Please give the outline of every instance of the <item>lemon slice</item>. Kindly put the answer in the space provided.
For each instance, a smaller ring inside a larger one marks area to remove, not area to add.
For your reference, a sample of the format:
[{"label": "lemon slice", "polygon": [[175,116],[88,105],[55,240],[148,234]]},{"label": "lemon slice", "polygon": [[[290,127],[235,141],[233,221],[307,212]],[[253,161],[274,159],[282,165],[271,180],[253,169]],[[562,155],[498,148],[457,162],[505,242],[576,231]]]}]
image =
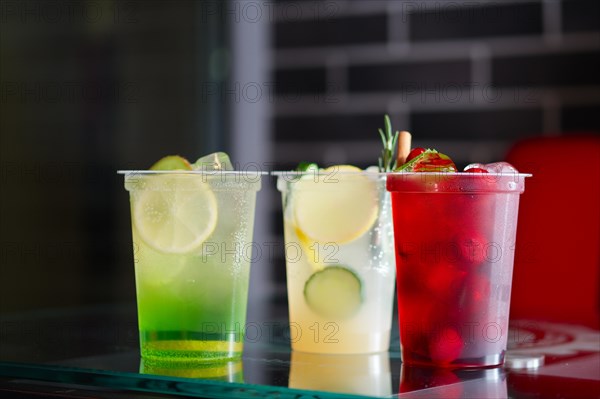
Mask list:
[{"label": "lemon slice", "polygon": [[314,272],[322,269],[324,267],[327,260],[322,250],[323,245],[318,242],[311,239],[304,234],[302,230],[297,227],[294,227],[294,231],[298,239],[298,242],[304,254],[308,264],[312,266]]},{"label": "lemon slice", "polygon": [[137,230],[141,238],[149,245],[160,252],[181,254],[191,252],[199,248],[202,244],[213,232],[217,223],[217,204],[215,196],[209,185],[201,180],[198,176],[171,174],[172,175],[149,176],[144,177],[144,188],[138,191],[133,197],[133,219]]},{"label": "lemon slice", "polygon": [[363,172],[359,168],[348,165],[339,165],[325,169],[323,174],[317,179],[302,179],[298,181],[293,195],[292,203],[296,227],[309,239],[323,243],[345,244],[359,238],[371,228],[377,218],[379,210],[379,198],[376,183],[368,177],[354,172]]}]

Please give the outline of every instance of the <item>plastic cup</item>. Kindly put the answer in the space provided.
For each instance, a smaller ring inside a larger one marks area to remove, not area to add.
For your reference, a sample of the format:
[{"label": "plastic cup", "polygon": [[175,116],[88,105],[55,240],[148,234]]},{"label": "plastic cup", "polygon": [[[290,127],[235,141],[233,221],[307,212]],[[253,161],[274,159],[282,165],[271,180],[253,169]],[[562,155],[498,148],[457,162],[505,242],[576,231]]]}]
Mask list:
[{"label": "plastic cup", "polygon": [[156,362],[212,362],[240,357],[242,353],[248,291],[256,192],[261,188],[260,175],[234,172],[174,172],[124,171],[126,188],[130,195],[137,303],[141,353],[146,365]]},{"label": "plastic cup", "polygon": [[509,312],[519,196],[524,190],[525,174],[425,173],[399,173],[388,176],[387,187],[392,196],[397,272],[397,283],[402,360],[404,364],[429,365],[448,367],[475,367],[499,365],[503,363],[507,343]]},{"label": "plastic cup", "polygon": [[385,175],[377,173],[331,171],[301,175],[292,173],[279,173],[278,188],[282,192],[291,347],[295,351],[336,354],[355,354],[387,351],[389,347],[395,275],[390,197],[385,188]]}]

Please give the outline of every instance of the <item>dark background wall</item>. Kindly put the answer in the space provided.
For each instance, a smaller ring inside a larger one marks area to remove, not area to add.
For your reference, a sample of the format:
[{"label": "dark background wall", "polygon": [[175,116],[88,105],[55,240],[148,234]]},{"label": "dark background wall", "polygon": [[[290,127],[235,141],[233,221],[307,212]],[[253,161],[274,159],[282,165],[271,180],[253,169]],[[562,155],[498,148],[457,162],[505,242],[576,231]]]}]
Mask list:
[{"label": "dark background wall", "polygon": [[122,178],[115,173],[120,169],[144,169],[166,154],[181,154],[191,159],[226,146],[226,105],[202,94],[204,82],[218,83],[227,78],[228,68],[221,61],[229,50],[226,24],[207,13],[201,2],[175,1],[169,3],[132,1],[24,1],[0,1],[0,103],[1,211],[0,307],[3,311],[118,301],[134,301],[134,288],[128,201]]},{"label": "dark background wall", "polygon": [[[382,114],[390,113],[395,128],[413,131],[415,145],[435,147],[451,155],[460,166],[473,161],[501,160],[511,143],[520,138],[540,134],[567,134],[581,130],[600,130],[600,8],[596,0],[500,1],[256,1],[226,2],[205,0],[155,1],[88,1],[0,0],[0,311],[134,300],[134,290],[128,203],[117,169],[147,167],[163,155],[176,152],[191,158],[217,150],[229,151],[254,114],[250,106],[240,121],[228,110],[254,104],[255,96],[246,97],[232,81],[231,66],[243,66],[253,57],[266,57],[270,79],[236,83],[275,89],[274,97],[264,95],[260,100],[269,109],[270,133],[255,139],[270,152],[276,168],[292,168],[302,159],[324,164],[352,163],[363,167],[375,163],[380,149],[376,128],[383,126]],[[266,52],[258,54],[232,45],[230,34],[239,23],[268,23],[271,34],[259,39]],[[257,238],[282,243],[280,200],[271,180],[265,180],[264,203],[272,204],[265,220],[270,236]],[[284,293],[284,264],[281,257],[271,264],[270,285]],[[235,93],[211,90],[224,84]]]},{"label": "dark background wall", "polygon": [[[565,135],[583,131],[600,132],[600,2],[593,0],[501,1],[280,1],[273,26],[273,78],[277,84],[277,97],[272,118],[274,158],[278,168],[294,168],[298,160],[311,160],[324,165],[350,163],[364,167],[375,164],[380,151],[377,128],[383,126],[383,113],[389,113],[395,129],[412,131],[414,146],[432,147],[450,155],[461,168],[472,162],[501,161],[515,140],[538,135]],[[273,230],[281,235],[280,209],[273,209]],[[283,271],[278,269],[278,282],[285,278]]]}]

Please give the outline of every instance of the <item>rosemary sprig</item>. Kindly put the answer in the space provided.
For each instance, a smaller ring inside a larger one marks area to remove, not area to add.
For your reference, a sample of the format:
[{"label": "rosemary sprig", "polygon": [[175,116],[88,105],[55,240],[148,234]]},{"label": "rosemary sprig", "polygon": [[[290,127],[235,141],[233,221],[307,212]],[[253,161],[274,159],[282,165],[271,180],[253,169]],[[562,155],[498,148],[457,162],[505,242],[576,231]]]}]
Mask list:
[{"label": "rosemary sprig", "polygon": [[379,172],[392,172],[396,167],[396,161],[395,152],[399,133],[397,130],[394,134],[393,132],[390,119],[387,113],[384,117],[385,125],[385,133],[380,127],[378,130],[382,140],[383,148],[381,155],[378,160]]}]

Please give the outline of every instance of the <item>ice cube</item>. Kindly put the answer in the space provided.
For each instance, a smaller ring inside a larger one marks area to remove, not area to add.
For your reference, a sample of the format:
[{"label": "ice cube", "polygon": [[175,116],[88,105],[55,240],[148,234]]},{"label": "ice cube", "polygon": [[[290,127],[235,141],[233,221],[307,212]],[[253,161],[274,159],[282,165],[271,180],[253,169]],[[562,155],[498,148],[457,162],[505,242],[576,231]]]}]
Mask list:
[{"label": "ice cube", "polygon": [[486,165],[479,163],[472,163],[468,165],[464,168],[464,170],[465,172],[469,170],[469,169],[478,168],[486,170]]},{"label": "ice cube", "polygon": [[216,152],[211,154],[204,156],[198,159],[192,166],[193,170],[212,171],[233,171],[233,166],[227,154],[223,152]]},{"label": "ice cube", "polygon": [[493,163],[486,164],[482,167],[485,169],[490,173],[507,174],[518,174],[518,173],[517,169],[510,164],[506,162],[497,162]]}]

